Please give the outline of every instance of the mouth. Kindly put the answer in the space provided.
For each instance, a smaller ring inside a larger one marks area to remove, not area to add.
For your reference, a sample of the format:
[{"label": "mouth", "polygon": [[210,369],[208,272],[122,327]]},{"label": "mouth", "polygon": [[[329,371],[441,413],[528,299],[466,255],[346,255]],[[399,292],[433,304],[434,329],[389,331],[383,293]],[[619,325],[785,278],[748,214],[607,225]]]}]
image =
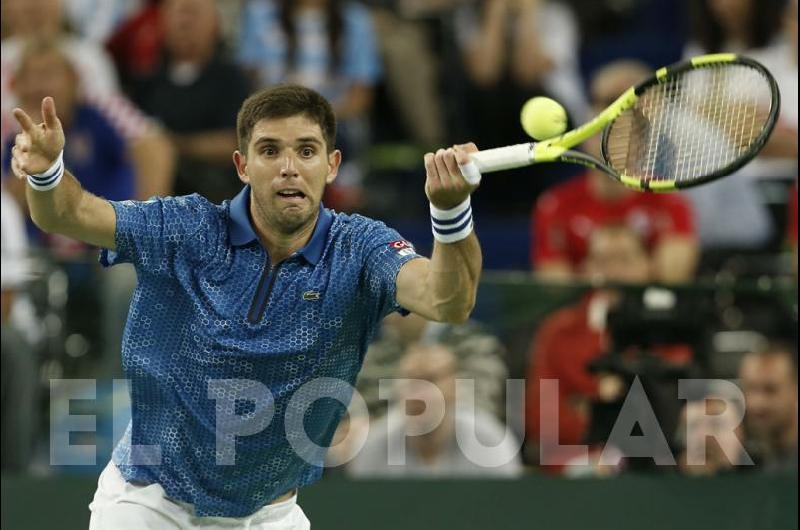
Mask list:
[{"label": "mouth", "polygon": [[277,192],[278,197],[285,200],[294,201],[298,201],[306,198],[306,195],[302,191],[295,189],[285,189]]}]

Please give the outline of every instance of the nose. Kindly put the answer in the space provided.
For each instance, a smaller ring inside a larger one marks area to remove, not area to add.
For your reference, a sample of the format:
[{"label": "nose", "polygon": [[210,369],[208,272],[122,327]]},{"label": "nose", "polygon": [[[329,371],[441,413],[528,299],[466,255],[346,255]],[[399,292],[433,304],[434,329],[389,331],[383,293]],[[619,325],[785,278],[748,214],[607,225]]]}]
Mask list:
[{"label": "nose", "polygon": [[281,177],[286,178],[297,177],[298,175],[296,168],[295,160],[293,154],[286,154],[284,157],[282,166],[281,171]]}]

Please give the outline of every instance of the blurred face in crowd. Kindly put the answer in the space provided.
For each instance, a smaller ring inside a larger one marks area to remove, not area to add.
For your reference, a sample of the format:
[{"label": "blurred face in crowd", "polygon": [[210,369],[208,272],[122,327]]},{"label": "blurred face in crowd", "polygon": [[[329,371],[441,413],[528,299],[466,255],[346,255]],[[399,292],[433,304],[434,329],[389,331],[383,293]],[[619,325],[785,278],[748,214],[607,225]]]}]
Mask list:
[{"label": "blurred face in crowd", "polygon": [[62,120],[68,120],[76,103],[78,95],[78,82],[77,75],[70,61],[57,49],[51,48],[40,53],[32,53],[24,55],[13,84],[13,88],[19,99],[21,107],[32,116],[40,118],[40,108],[42,99],[47,96],[54,97]]},{"label": "blurred face in crowd", "polygon": [[[686,446],[701,447],[705,444],[705,452],[700,459],[702,463],[694,461],[690,464],[682,462],[683,471],[692,475],[709,475],[731,467],[738,462],[742,445],[742,431],[739,419],[740,410],[736,409],[736,404],[718,399],[711,398],[704,401],[687,403],[683,413],[684,424],[681,429],[685,436],[690,436],[685,440]],[[694,459],[701,456],[695,454]]]},{"label": "blurred face in crowd", "polygon": [[164,24],[166,45],[175,59],[180,60],[193,60],[206,58],[213,53],[219,34],[219,20],[214,0],[167,0],[164,5]]},{"label": "blurred face in crowd", "polygon": [[[420,380],[434,385],[411,381],[400,381],[398,390],[401,398],[406,402],[406,414],[411,417],[409,421],[419,426],[419,431],[430,430],[436,426],[445,412],[441,407],[451,408],[455,400],[456,359],[451,350],[444,345],[417,345],[410,347],[408,352],[401,362],[399,378],[406,379]],[[436,389],[444,396],[444,403],[439,399]]]},{"label": "blurred face in crowd", "polygon": [[640,284],[647,283],[650,278],[650,264],[646,250],[637,234],[627,227],[602,227],[595,230],[592,234],[589,241],[589,250],[586,262],[586,273],[590,279],[605,282],[632,284]]},{"label": "blurred face in crowd", "polygon": [[329,152],[319,124],[302,114],[285,118],[262,119],[254,125],[245,157],[238,150],[233,156],[241,180],[251,186],[253,215],[258,217],[257,224],[285,235],[291,235],[316,222],[316,218],[325,186],[335,180],[341,160],[341,154],[337,149]]},{"label": "blurred face in crowd", "polygon": [[[592,111],[594,115],[598,114],[610,105],[629,88],[650,76],[652,72],[647,66],[641,63],[632,61],[618,61],[603,67],[594,74],[590,86],[590,92]],[[590,171],[590,188],[598,198],[608,201],[616,201],[633,192],[599,171]],[[600,135],[594,135],[583,144],[586,152],[602,160]]]},{"label": "blurred face in crowd", "polygon": [[741,34],[748,25],[752,17],[752,11],[754,7],[754,0],[707,0],[709,9],[712,15],[719,23],[725,32],[731,36],[736,36],[741,37]]},{"label": "blurred face in crowd", "polygon": [[747,354],[741,362],[739,375],[746,400],[746,423],[748,431],[752,436],[763,439],[772,439],[780,436],[793,428],[797,413],[797,389],[796,374],[788,353],[783,355],[775,353],[767,354]]},{"label": "blurred face in crowd", "polygon": [[51,36],[56,34],[61,30],[63,23],[63,11],[62,0],[2,0],[2,22],[9,35],[26,37],[35,35],[44,36]]}]

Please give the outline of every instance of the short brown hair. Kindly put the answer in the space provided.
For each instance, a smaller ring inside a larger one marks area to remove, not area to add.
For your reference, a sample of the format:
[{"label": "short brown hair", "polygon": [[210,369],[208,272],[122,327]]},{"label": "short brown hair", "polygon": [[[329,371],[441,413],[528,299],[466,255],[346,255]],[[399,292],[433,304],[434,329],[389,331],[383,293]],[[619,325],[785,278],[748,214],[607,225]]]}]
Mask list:
[{"label": "short brown hair", "polygon": [[263,119],[275,119],[286,118],[298,115],[303,115],[319,125],[326,143],[328,152],[334,150],[336,135],[336,119],[331,105],[322,95],[311,89],[297,85],[281,85],[258,91],[246,99],[240,108],[237,118],[237,133],[240,152],[246,153],[254,126]]}]

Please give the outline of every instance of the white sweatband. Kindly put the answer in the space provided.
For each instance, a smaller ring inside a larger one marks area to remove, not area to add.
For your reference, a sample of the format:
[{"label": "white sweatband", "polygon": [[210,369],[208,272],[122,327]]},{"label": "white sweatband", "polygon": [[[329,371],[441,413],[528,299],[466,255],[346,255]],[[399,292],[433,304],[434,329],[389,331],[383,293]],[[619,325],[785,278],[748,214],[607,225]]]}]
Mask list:
[{"label": "white sweatband", "polygon": [[469,236],[473,229],[473,220],[469,196],[467,199],[455,207],[447,210],[438,209],[431,203],[430,208],[433,235],[436,240],[443,243],[453,243],[464,239]]},{"label": "white sweatband", "polygon": [[35,191],[47,191],[52,189],[59,184],[64,174],[63,149],[62,150],[54,163],[45,172],[33,175],[28,175],[28,183]]}]

